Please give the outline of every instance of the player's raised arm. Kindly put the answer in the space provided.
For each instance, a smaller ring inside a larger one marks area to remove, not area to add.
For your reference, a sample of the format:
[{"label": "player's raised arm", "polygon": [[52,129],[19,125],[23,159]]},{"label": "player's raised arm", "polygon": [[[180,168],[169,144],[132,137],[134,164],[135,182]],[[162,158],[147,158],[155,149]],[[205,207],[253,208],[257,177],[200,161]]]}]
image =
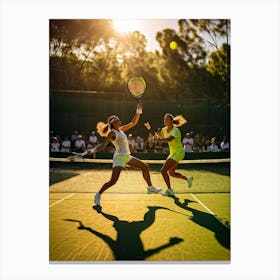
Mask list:
[{"label": "player's raised arm", "polygon": [[148,121],[144,123],[144,125],[148,130],[151,134],[152,132],[153,137],[156,139],[162,139],[164,137],[161,129],[160,133],[155,132],[152,128],[149,121]]},{"label": "player's raised arm", "polygon": [[137,103],[136,113],[131,122],[125,125],[121,126],[121,128],[120,129],[124,132],[137,125],[139,121],[140,117],[142,113],[143,105],[142,103]]}]

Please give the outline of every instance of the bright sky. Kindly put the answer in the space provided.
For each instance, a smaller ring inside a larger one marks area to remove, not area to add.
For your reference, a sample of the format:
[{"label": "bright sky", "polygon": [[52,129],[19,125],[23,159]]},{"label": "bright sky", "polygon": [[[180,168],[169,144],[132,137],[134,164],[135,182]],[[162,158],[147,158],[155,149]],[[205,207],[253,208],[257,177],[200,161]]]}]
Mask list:
[{"label": "bright sky", "polygon": [[133,20],[127,19],[113,19],[114,26],[117,31],[121,33],[123,32],[127,32],[137,30],[144,34],[147,40],[147,50],[150,51],[154,51],[155,49],[159,49],[159,45],[155,38],[157,32],[167,28],[171,29],[178,30],[178,19],[137,19]]}]

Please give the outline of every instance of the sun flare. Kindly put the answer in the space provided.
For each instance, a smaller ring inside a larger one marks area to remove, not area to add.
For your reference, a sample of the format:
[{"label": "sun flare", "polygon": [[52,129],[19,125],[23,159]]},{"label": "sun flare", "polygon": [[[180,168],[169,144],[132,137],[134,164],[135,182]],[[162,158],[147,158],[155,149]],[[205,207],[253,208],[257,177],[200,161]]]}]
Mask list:
[{"label": "sun flare", "polygon": [[123,33],[132,32],[139,29],[139,21],[137,20],[128,20],[124,19],[122,20],[115,20],[114,18],[113,23],[113,25],[115,30],[120,33]]}]

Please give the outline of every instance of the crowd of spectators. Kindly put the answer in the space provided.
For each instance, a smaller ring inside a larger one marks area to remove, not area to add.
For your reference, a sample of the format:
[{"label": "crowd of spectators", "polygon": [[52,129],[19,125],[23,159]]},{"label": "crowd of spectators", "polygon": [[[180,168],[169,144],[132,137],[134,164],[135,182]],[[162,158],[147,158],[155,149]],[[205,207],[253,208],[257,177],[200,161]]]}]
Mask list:
[{"label": "crowd of spectators", "polygon": [[51,131],[50,134],[50,138],[49,143],[51,152],[83,152],[87,149],[91,149],[93,148],[99,143],[94,131],[92,131],[88,139],[87,141],[86,138],[83,132],[74,131],[72,135],[70,137],[66,136],[63,137],[64,141],[59,135],[55,135],[53,131]]},{"label": "crowd of spectators", "polygon": [[[74,131],[70,137],[66,136],[60,137],[59,135],[55,135],[53,131],[51,131],[50,136],[50,141],[49,143],[51,152],[83,152],[87,149],[91,149],[98,145],[100,142],[94,130],[90,134],[87,138],[83,132]],[[199,134],[195,134],[192,132],[187,132],[182,138],[182,142],[184,149],[186,153],[197,152],[212,152],[229,151],[229,143],[225,135],[222,140],[218,141],[216,137],[206,137]],[[169,152],[167,143],[161,143],[156,140],[150,132],[147,137],[144,138],[138,135],[129,134],[128,137],[129,148],[132,153],[139,152],[160,153],[164,153],[168,154]],[[112,143],[110,143],[103,152],[114,152],[114,147]]]}]

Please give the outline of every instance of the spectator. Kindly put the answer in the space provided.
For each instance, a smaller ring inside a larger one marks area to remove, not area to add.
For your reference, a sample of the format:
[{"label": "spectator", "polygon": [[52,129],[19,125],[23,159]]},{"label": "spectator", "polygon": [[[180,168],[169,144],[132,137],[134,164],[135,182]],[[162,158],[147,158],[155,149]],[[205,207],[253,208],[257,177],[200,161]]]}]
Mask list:
[{"label": "spectator", "polygon": [[110,142],[106,147],[104,150],[105,152],[110,153],[114,153],[115,152],[115,148],[113,144]]},{"label": "spectator", "polygon": [[53,140],[54,136],[55,138],[54,133],[53,131],[50,131],[49,144],[50,146],[52,142],[53,142]]},{"label": "spectator", "polygon": [[186,153],[193,152],[192,148],[194,143],[194,142],[193,138],[192,138],[190,133],[186,133],[186,135],[183,139],[183,141],[184,149]]},{"label": "spectator", "polygon": [[168,143],[162,143],[162,153],[168,154],[169,152],[169,148]]},{"label": "spectator", "polygon": [[211,144],[209,147],[209,151],[212,152],[219,152],[219,151],[218,147],[216,143],[216,137],[213,137],[211,140],[210,144]]},{"label": "spectator", "polygon": [[86,149],[85,145],[85,141],[83,139],[81,134],[79,134],[76,141],[75,142],[75,151],[78,152],[84,152]]},{"label": "spectator", "polygon": [[207,137],[203,135],[202,136],[201,140],[202,142],[202,152],[207,151],[207,147],[206,143]]},{"label": "spectator", "polygon": [[72,150],[76,149],[75,148],[75,143],[77,139],[78,135],[78,131],[75,130],[71,136],[71,138],[70,136]]},{"label": "spectator", "polygon": [[211,143],[209,142],[211,142],[207,136],[207,139],[205,141],[205,150],[208,151],[210,150],[210,147]]},{"label": "spectator", "polygon": [[[97,146],[98,142],[97,136],[95,135],[95,131],[92,131],[90,137],[89,135],[89,139],[87,147],[88,150],[92,149]],[[93,157],[95,160],[96,156],[96,152],[93,153]]]},{"label": "spectator", "polygon": [[[159,141],[155,141],[155,152],[158,153],[162,153],[163,151],[163,143]],[[157,131],[157,135],[160,135],[161,133],[161,128],[158,128]]]},{"label": "spectator", "polygon": [[150,131],[147,139],[146,148],[147,152],[152,153],[150,152],[154,152],[155,147],[154,138],[153,140],[153,135]]},{"label": "spectator", "polygon": [[132,134],[129,134],[128,137],[128,142],[129,148],[131,153],[134,153],[136,151],[135,147],[136,143],[134,138]]},{"label": "spectator", "polygon": [[143,152],[144,150],[144,143],[143,139],[139,136],[137,136],[136,141],[136,146],[135,144],[136,148],[136,151],[139,152]]},{"label": "spectator", "polygon": [[71,144],[71,143],[67,136],[66,137],[65,135],[64,140],[61,145],[61,152],[70,152]]},{"label": "spectator", "polygon": [[228,143],[227,138],[228,137],[224,136],[223,140],[220,145],[221,151],[229,151],[229,141]]},{"label": "spectator", "polygon": [[60,143],[58,141],[57,137],[53,137],[51,145],[51,152],[59,152],[60,148]]},{"label": "spectator", "polygon": [[95,136],[95,131],[92,131],[90,136],[89,139],[87,147],[87,149],[93,149],[98,144],[98,140],[96,134]]},{"label": "spectator", "polygon": [[193,145],[192,150],[195,152],[201,152],[202,150],[202,145],[203,147],[202,140],[202,135],[198,133],[199,134],[196,134],[193,138],[192,136],[194,144]]}]

